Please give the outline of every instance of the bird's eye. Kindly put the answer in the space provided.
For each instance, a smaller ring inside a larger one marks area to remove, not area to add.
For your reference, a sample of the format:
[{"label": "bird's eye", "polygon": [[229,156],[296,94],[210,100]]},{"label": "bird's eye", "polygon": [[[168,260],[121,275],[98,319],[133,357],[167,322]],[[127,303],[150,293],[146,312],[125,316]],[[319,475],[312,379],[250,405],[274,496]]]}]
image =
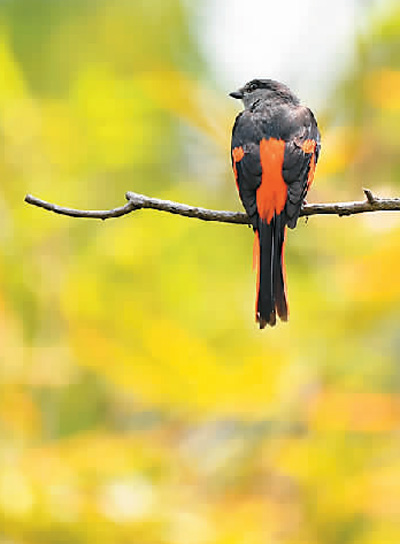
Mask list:
[{"label": "bird's eye", "polygon": [[252,83],[248,85],[247,90],[247,91],[251,93],[251,92],[255,91],[258,88],[256,83]]}]

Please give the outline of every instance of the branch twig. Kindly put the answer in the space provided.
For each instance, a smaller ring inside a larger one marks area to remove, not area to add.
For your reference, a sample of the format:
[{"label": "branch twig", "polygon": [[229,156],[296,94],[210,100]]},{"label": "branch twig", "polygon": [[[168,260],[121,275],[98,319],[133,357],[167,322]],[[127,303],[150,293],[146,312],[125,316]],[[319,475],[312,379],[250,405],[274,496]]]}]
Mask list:
[{"label": "branch twig", "polygon": [[[237,224],[250,224],[247,214],[241,212],[221,211],[192,206],[167,200],[163,200],[128,191],[126,197],[128,202],[123,206],[108,210],[82,210],[63,207],[40,199],[28,194],[25,198],[25,202],[58,214],[74,217],[103,219],[119,217],[140,209],[148,208],[203,220]],[[377,198],[369,189],[363,189],[367,199],[363,201],[317,204],[307,204],[303,205],[300,216],[324,215],[333,215],[346,216],[365,212],[384,211],[400,211],[400,198],[385,199]]]},{"label": "branch twig", "polygon": [[92,218],[106,220],[104,219],[119,217],[127,214],[137,209],[131,201],[123,206],[108,210],[82,210],[63,207],[46,201],[33,196],[34,195],[27,194],[24,199],[27,203],[61,215],[83,218]]}]

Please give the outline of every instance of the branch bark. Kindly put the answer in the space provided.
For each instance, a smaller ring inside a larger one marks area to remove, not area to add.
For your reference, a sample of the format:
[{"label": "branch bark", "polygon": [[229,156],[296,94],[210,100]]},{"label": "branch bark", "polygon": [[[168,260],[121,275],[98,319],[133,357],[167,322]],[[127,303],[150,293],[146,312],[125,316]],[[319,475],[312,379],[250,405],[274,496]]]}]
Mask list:
[{"label": "branch bark", "polygon": [[[84,218],[104,219],[119,217],[140,209],[148,208],[188,217],[209,221],[237,224],[250,224],[247,214],[240,212],[213,210],[155,198],[132,192],[126,192],[126,198],[128,202],[123,206],[107,210],[82,210],[63,207],[43,200],[28,194],[24,197],[27,203],[61,215]],[[362,201],[318,204],[304,204],[301,211],[300,216],[327,215],[347,216],[360,213],[382,211],[400,211],[400,198],[384,199],[376,197],[370,190],[364,189],[366,199]]]}]

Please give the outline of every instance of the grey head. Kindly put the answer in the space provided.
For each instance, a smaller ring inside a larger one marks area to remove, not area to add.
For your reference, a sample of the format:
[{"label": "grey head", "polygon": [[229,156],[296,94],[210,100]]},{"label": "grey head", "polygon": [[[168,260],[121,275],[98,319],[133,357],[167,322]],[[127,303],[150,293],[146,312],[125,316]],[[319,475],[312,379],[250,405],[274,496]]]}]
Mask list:
[{"label": "grey head", "polygon": [[267,104],[278,103],[288,103],[296,106],[300,104],[299,100],[286,85],[271,79],[253,79],[237,91],[230,93],[231,97],[242,100],[246,109],[251,109],[260,101]]}]

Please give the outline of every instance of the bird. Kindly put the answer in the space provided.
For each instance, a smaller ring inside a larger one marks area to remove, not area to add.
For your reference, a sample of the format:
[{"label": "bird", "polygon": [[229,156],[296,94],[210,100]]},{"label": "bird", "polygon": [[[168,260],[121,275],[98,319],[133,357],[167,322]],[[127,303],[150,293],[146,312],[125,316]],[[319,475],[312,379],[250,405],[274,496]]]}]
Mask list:
[{"label": "bird", "polygon": [[283,321],[288,321],[289,314],[284,253],[285,247],[286,227],[295,228],[308,190],[313,181],[321,146],[321,138],[315,116],[309,108],[301,104],[299,98],[284,84],[272,79],[253,79],[238,90],[230,93],[231,98],[243,100],[244,109],[236,117],[232,130],[231,153],[232,168],[240,198],[254,230],[253,263],[257,271],[256,320],[260,329],[276,326],[277,316]]}]

